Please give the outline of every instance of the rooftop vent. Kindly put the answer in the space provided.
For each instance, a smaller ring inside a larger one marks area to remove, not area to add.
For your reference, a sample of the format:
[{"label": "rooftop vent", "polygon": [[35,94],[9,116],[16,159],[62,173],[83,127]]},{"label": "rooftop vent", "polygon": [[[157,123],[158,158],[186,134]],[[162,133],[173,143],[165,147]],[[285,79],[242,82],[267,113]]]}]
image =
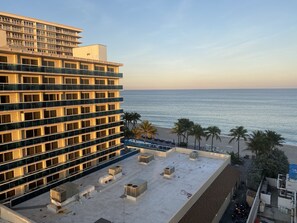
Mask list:
[{"label": "rooftop vent", "polygon": [[198,152],[196,151],[192,151],[189,156],[191,160],[196,160],[198,157]]},{"label": "rooftop vent", "polygon": [[142,154],[138,156],[138,160],[139,162],[147,164],[154,159],[154,155],[153,154],[145,153],[143,154]]},{"label": "rooftop vent", "polygon": [[63,202],[74,195],[79,193],[79,190],[77,185],[73,183],[69,182],[66,183],[61,185],[50,190],[50,198],[56,201],[61,203]]},{"label": "rooftop vent", "polygon": [[165,168],[164,169],[164,175],[168,175],[168,176],[172,175],[175,171],[175,167],[173,166],[169,166]]},{"label": "rooftop vent", "polygon": [[122,167],[120,166],[116,166],[109,168],[108,172],[110,176],[111,175],[114,176],[120,173],[122,173]]},{"label": "rooftop vent", "polygon": [[131,182],[125,185],[125,195],[129,198],[137,199],[136,198],[138,197],[147,190],[147,181],[140,179],[136,179]]}]

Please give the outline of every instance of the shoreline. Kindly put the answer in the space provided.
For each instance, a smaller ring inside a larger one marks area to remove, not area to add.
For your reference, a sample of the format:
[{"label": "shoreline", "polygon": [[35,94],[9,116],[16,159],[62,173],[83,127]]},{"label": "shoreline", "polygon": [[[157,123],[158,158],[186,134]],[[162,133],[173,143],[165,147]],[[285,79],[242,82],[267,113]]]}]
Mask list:
[{"label": "shoreline", "polygon": [[[226,135],[221,135],[221,141],[214,139],[214,144],[213,142],[214,147],[217,147],[217,150],[221,152],[233,152],[237,153],[238,149],[236,140],[235,142],[234,140],[233,142],[229,144],[230,137]],[[285,144],[281,147],[278,148],[283,151],[284,151],[286,155],[288,158],[290,164],[297,164],[297,145],[293,145]],[[156,138],[165,139],[163,140],[173,141],[177,142],[177,135],[171,133],[171,129],[159,126],[156,126],[157,130],[157,134]],[[246,150],[247,146],[245,142],[242,139],[240,142],[240,156],[241,156],[250,155],[248,156],[254,155],[250,152],[252,151]],[[204,137],[201,142],[201,147],[207,145],[205,146],[211,145],[211,140],[206,141]],[[189,140],[189,146],[194,146],[194,137],[190,135]],[[198,141],[197,143],[197,148],[198,146]]]}]

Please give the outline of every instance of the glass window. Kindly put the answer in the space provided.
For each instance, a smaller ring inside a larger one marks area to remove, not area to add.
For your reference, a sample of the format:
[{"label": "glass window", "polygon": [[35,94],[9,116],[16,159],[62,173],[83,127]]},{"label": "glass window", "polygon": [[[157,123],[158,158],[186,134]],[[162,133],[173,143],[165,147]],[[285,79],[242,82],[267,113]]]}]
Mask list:
[{"label": "glass window", "polygon": [[24,114],[25,121],[30,120],[40,119],[40,112],[29,112]]},{"label": "glass window", "polygon": [[11,118],[10,114],[6,114],[8,115],[0,115],[0,124],[9,123],[11,122]]},{"label": "glass window", "polygon": [[0,143],[5,143],[13,141],[12,140],[12,134],[11,133],[7,133],[5,134],[1,134],[0,137]]},{"label": "glass window", "polygon": [[9,103],[10,102],[10,98],[9,95],[0,95],[0,101],[1,105],[3,103]]},{"label": "glass window", "polygon": [[25,77],[27,76],[23,77],[23,83],[39,83],[39,78],[37,77]]},{"label": "glass window", "polygon": [[45,144],[45,149],[46,151],[50,151],[58,148],[58,142],[56,141],[48,143]]},{"label": "glass window", "polygon": [[8,76],[0,76],[0,83],[8,83]]},{"label": "glass window", "polygon": [[57,111],[55,110],[44,110],[44,118],[58,117],[57,116]]},{"label": "glass window", "polygon": [[0,56],[0,63],[7,63],[7,57],[5,56]]}]

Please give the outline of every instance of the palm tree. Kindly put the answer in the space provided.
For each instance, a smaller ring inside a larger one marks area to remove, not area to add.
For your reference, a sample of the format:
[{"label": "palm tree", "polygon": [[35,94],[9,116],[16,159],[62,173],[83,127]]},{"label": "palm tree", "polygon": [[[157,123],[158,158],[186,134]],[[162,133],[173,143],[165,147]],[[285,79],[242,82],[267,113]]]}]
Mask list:
[{"label": "palm tree", "polygon": [[232,137],[229,142],[230,143],[235,140],[238,142],[238,157],[239,159],[239,154],[240,148],[239,150],[240,144],[240,140],[241,138],[245,140],[243,141],[247,141],[247,137],[248,137],[247,131],[243,126],[239,126],[239,128],[237,125],[237,127],[230,130],[230,132],[231,133],[228,135]]},{"label": "palm tree", "polygon": [[138,127],[136,127],[132,129],[132,132],[134,136],[135,140],[136,142],[136,140],[141,138],[142,132],[140,128]]},{"label": "palm tree", "polygon": [[216,139],[221,141],[221,139],[219,135],[220,135],[221,131],[217,126],[211,126],[207,128],[206,131],[206,140],[210,139],[208,138],[211,137],[211,149],[213,152],[213,140],[215,136],[216,138]]},{"label": "palm tree", "polygon": [[125,126],[129,129],[131,129],[129,127],[132,120],[132,116],[131,113],[127,112],[124,112],[123,117],[122,117],[124,121]]},{"label": "palm tree", "polygon": [[[177,120],[179,121],[173,124],[175,125],[174,128],[172,130],[173,133],[177,133],[177,134],[180,140],[180,136],[182,136],[182,142],[188,144],[188,138],[190,134],[191,129],[194,124],[193,122],[186,118],[181,118]],[[181,143],[179,139],[179,145]]]},{"label": "palm tree", "polygon": [[132,128],[136,128],[135,127],[138,121],[140,121],[141,115],[139,113],[135,112],[131,112],[130,114],[131,118]]},{"label": "palm tree", "polygon": [[181,125],[181,123],[177,122],[175,124],[174,122],[174,127],[172,128],[171,133],[177,134],[178,142],[177,142],[179,146],[181,139],[181,137],[183,133],[183,129]]},{"label": "palm tree", "polygon": [[200,126],[202,125],[197,124],[194,124],[192,127],[191,132],[190,130],[190,135],[194,136],[194,147],[196,150],[196,142],[198,139],[198,148],[200,151],[200,143],[202,139],[203,135],[204,137],[205,135],[204,129]]},{"label": "palm tree", "polygon": [[268,130],[265,131],[266,137],[267,137],[270,144],[270,149],[272,150],[276,148],[276,146],[282,146],[283,141],[284,143],[284,138],[279,134],[274,131]]},{"label": "palm tree", "polygon": [[256,154],[256,156],[260,154],[267,153],[270,149],[269,143],[266,134],[262,131],[256,130],[258,131],[253,131],[251,135],[249,137],[249,142],[247,143],[248,147],[247,149]]},{"label": "palm tree", "polygon": [[150,138],[154,137],[157,133],[157,131],[156,127],[149,122],[150,121],[144,120],[139,126],[139,128],[142,135],[143,133],[145,137],[145,141],[148,137]]}]

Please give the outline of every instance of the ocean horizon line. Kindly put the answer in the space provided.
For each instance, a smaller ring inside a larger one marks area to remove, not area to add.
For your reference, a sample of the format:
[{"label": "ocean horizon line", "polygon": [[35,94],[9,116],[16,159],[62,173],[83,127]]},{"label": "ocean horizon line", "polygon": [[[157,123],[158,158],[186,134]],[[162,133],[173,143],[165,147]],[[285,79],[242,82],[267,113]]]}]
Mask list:
[{"label": "ocean horizon line", "polygon": [[297,90],[297,87],[287,88],[283,88],[279,87],[281,88],[205,88],[181,89],[123,89],[123,91],[185,91],[202,90],[200,91],[207,90],[237,90],[235,91],[242,90]]}]

